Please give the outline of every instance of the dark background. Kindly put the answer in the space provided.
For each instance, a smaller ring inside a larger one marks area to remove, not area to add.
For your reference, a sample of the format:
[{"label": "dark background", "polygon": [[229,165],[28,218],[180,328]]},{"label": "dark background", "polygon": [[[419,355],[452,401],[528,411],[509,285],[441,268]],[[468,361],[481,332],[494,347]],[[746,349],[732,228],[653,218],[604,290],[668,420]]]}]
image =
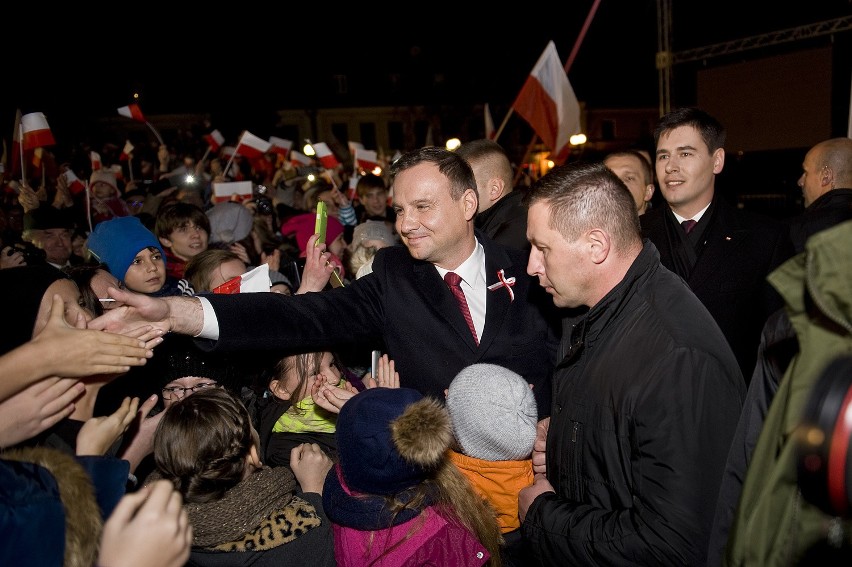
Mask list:
[{"label": "dark background", "polygon": [[[111,116],[137,92],[145,114],[186,112],[245,117],[246,121],[262,120],[274,109],[349,106],[491,104],[498,124],[549,40],[554,39],[561,58],[567,61],[594,1],[586,0],[496,10],[494,6],[477,10],[448,3],[338,5],[313,3],[309,8],[295,3],[199,5],[143,3],[86,8],[65,4],[51,10],[37,3],[13,6],[4,36],[7,58],[3,121],[16,109],[45,112],[52,127],[72,116],[75,123],[97,116]],[[601,0],[568,75],[579,99],[591,108],[657,107],[657,0]],[[676,52],[852,14],[851,0],[822,0],[810,3],[718,0],[712,3],[672,2],[672,51]],[[674,105],[693,103],[695,64],[675,67]],[[702,67],[756,57],[762,52],[750,51],[697,64]],[[777,49],[800,49],[813,42],[799,41]],[[346,76],[345,93],[340,93],[340,76]]]}]

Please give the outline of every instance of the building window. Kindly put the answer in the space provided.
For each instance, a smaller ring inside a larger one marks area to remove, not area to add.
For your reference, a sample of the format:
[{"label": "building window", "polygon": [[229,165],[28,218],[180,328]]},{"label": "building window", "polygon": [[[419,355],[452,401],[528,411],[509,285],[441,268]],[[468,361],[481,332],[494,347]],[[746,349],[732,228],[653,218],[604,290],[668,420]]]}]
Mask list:
[{"label": "building window", "polygon": [[349,141],[348,129],[348,125],[345,123],[332,123],[331,128],[332,134],[338,143],[345,144]]},{"label": "building window", "polygon": [[403,123],[399,121],[390,121],[388,124],[388,136],[390,148],[394,150],[401,150],[405,149],[405,141]]},{"label": "building window", "polygon": [[602,140],[607,141],[614,141],[616,138],[616,125],[614,120],[602,120],[601,125],[601,136]]},{"label": "building window", "polygon": [[366,149],[377,149],[376,127],[375,123],[371,122],[362,122],[360,125],[360,141]]}]

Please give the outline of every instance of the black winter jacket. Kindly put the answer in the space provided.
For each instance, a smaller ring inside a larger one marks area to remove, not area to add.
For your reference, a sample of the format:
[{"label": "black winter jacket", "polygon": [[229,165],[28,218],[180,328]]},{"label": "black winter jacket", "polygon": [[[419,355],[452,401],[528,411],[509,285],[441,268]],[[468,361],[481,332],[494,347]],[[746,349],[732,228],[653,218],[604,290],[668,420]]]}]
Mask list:
[{"label": "black winter jacket", "polygon": [[553,381],[553,402],[547,442],[547,477],[557,493],[543,493],[531,504],[521,528],[538,560],[547,565],[701,565],[705,562],[708,539],[725,460],[744,400],[745,387],[736,359],[718,325],[682,279],[662,266],[654,245],[649,240],[621,282],[570,329],[565,328]]}]

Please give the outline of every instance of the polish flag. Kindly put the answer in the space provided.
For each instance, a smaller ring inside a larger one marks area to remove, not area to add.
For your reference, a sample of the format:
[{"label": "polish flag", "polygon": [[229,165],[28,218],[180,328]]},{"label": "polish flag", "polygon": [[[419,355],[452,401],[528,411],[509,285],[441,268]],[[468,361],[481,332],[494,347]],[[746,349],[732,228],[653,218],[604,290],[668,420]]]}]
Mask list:
[{"label": "polish flag", "polygon": [[135,147],[131,144],[129,140],[127,140],[123,149],[119,157],[119,161],[128,161]]},{"label": "polish flag", "polygon": [[294,150],[290,152],[290,160],[293,165],[297,167],[305,166],[309,166],[312,162],[311,158],[300,152]]},{"label": "polish flag", "polygon": [[547,147],[552,151],[552,155],[559,155],[568,145],[570,136],[580,132],[580,106],[557,52],[554,42],[551,40],[538,60],[513,104],[512,108],[528,122]]},{"label": "polish flag", "polygon": [[217,151],[223,146],[224,142],[224,137],[218,129],[211,132],[203,137],[213,152]]},{"label": "polish flag", "polygon": [[264,263],[257,267],[218,286],[212,290],[214,294],[231,294],[253,292],[269,292],[271,287],[271,281],[269,275],[269,265]]},{"label": "polish flag", "polygon": [[233,146],[223,146],[220,153],[222,157],[229,158],[235,155],[237,149]]},{"label": "polish flag", "polygon": [[355,154],[355,159],[357,167],[368,172],[373,172],[373,170],[379,167],[377,152],[373,150],[356,149]]},{"label": "polish flag", "polygon": [[365,149],[363,144],[358,142],[350,141],[348,143],[348,148],[351,155],[354,156],[357,150],[361,149],[361,150]]},{"label": "polish flag", "polygon": [[327,169],[333,169],[339,165],[339,162],[326,143],[321,142],[312,144],[317,158],[323,167]]},{"label": "polish flag", "polygon": [[90,151],[90,158],[92,171],[96,171],[101,169],[102,165],[101,158],[100,154],[94,151]]},{"label": "polish flag", "polygon": [[214,203],[218,203],[230,201],[234,201],[241,202],[250,200],[253,196],[253,185],[251,181],[238,181],[234,182],[213,182],[213,194],[210,200]]},{"label": "polish flag", "polygon": [[23,144],[24,150],[28,150],[45,146],[54,145],[55,141],[52,134],[44,114],[40,112],[24,114],[21,118],[21,122],[23,133]]},{"label": "polish flag", "polygon": [[138,122],[146,123],[146,120],[141,110],[138,105],[134,103],[127,106],[121,107],[117,109],[118,114],[125,117],[130,118]]},{"label": "polish flag", "polygon": [[271,136],[269,140],[271,147],[271,151],[286,159],[292,147],[293,142],[290,140],[279,138],[280,137]]},{"label": "polish flag", "polygon": [[361,176],[355,174],[350,176],[348,186],[347,194],[347,198],[351,201],[355,199],[357,192],[357,183]]},{"label": "polish flag", "polygon": [[238,154],[247,158],[252,159],[261,157],[270,150],[271,144],[268,142],[252,134],[246,130],[241,137],[236,149]]},{"label": "polish flag", "polygon": [[80,194],[86,189],[85,185],[76,175],[71,169],[67,169],[64,174],[69,189],[72,195]]}]

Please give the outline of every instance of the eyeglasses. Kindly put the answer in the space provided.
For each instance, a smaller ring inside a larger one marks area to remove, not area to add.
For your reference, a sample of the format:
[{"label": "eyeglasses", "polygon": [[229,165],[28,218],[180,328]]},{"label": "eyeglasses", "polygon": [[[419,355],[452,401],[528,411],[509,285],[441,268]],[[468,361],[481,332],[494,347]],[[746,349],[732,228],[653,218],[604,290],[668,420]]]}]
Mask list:
[{"label": "eyeglasses", "polygon": [[190,393],[198,391],[206,388],[219,387],[219,384],[212,382],[203,382],[191,387],[182,387],[178,386],[164,387],[162,391],[163,398],[167,400],[181,399]]}]

